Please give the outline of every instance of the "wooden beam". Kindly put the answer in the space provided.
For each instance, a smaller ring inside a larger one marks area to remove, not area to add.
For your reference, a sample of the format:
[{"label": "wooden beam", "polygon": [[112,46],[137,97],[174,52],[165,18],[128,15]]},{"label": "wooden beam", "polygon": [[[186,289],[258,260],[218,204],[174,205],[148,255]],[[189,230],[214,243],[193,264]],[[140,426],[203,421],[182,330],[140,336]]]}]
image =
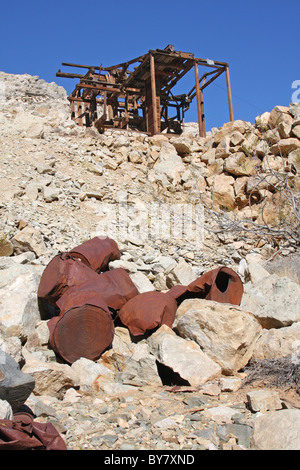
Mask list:
[{"label": "wooden beam", "polygon": [[195,74],[196,99],[197,103],[198,126],[199,130],[199,136],[202,137],[203,137],[202,115],[201,97],[199,85],[199,77],[198,64],[195,60],[194,66]]},{"label": "wooden beam", "polygon": [[153,120],[153,126],[154,134],[158,134],[157,109],[157,101],[155,75],[155,64],[154,57],[151,53],[150,58],[150,67],[151,87],[152,102]]},{"label": "wooden beam", "polygon": [[228,100],[229,110],[230,120],[233,121],[234,119],[232,102],[231,87],[230,83],[229,66],[227,66],[226,69],[226,80],[227,88]]}]

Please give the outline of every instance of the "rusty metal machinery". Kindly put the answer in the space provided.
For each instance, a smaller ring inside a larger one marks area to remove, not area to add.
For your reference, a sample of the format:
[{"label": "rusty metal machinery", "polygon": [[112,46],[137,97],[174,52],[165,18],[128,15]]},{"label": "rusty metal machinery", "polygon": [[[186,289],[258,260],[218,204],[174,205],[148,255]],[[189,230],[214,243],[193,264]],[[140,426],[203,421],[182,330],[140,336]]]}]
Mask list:
[{"label": "rusty metal machinery", "polygon": [[[150,50],[145,54],[129,61],[108,67],[83,65],[70,63],[62,63],[63,66],[74,67],[88,70],[85,74],[63,72],[59,70],[55,76],[80,80],[68,98],[70,102],[71,118],[81,126],[89,126],[94,125],[101,134],[107,128],[130,129],[154,135],[162,132],[181,135],[185,112],[189,109],[192,100],[196,97],[199,132],[200,136],[206,136],[203,96],[203,90],[219,76],[225,72],[226,79],[230,120],[234,120],[233,113],[229,71],[228,63],[205,59],[197,58],[191,53],[176,51],[172,45],[168,45],[165,49]],[[176,84],[191,70],[194,70],[195,85],[188,93],[174,95],[172,91]],[[199,75],[199,67],[208,67],[209,71]]]}]

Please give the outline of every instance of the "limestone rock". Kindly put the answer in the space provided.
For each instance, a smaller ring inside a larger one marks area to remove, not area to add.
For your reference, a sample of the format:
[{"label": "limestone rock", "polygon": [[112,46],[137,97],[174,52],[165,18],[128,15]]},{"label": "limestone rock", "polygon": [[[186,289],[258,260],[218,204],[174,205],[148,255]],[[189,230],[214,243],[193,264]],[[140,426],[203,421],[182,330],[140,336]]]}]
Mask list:
[{"label": "limestone rock", "polygon": [[282,139],[275,144],[270,147],[270,151],[275,155],[281,155],[285,156],[289,154],[288,153],[292,151],[300,148],[300,140],[296,138],[292,137],[286,139]]},{"label": "limestone rock", "polygon": [[219,375],[221,369],[219,365],[211,359],[200,348],[194,341],[188,341],[179,337],[167,326],[163,325],[154,333],[148,338],[148,342],[151,353],[156,357],[157,361],[171,369],[192,386],[199,386],[209,380],[214,378]]},{"label": "limestone rock", "polygon": [[140,293],[156,290],[152,283],[148,278],[146,275],[141,272],[133,272],[135,273],[130,273],[129,275],[132,281],[135,285],[139,292]]},{"label": "limestone rock", "polygon": [[287,115],[289,111],[289,108],[284,106],[275,106],[270,113],[268,123],[271,128],[273,128],[277,127],[278,124],[281,119],[282,119],[283,115]]},{"label": "limestone rock", "polygon": [[148,343],[144,341],[137,343],[131,343],[130,333],[127,328],[120,327],[116,327],[115,334],[111,349],[104,353],[98,362],[113,370],[116,375],[116,381],[126,383],[140,385],[152,385],[154,384],[161,385],[162,383],[161,379],[158,373],[155,357],[150,352]]},{"label": "limestone rock", "polygon": [[300,354],[300,322],[294,322],[291,326],[279,328],[272,328],[268,330],[264,329],[261,336],[257,342],[254,349],[252,358],[255,360],[276,359],[291,356],[299,351]]},{"label": "limestone rock", "polygon": [[29,266],[13,263],[11,267],[3,270],[1,274],[2,278],[2,283],[0,283],[0,322],[4,330],[7,334],[24,338],[34,331],[35,325],[41,319],[38,307],[37,298],[37,291],[41,275],[43,270],[41,266]]},{"label": "limestone rock", "polygon": [[268,411],[273,411],[282,409],[282,404],[279,395],[277,391],[261,389],[262,390],[257,390],[251,391],[247,393],[247,397],[250,408],[254,413],[259,411],[263,412]]},{"label": "limestone rock", "polygon": [[82,357],[73,363],[71,367],[73,376],[74,385],[80,386],[80,390],[86,391],[93,388],[96,388],[95,381],[100,377],[104,377],[113,381],[114,373],[104,365],[103,365]]},{"label": "limestone rock", "polygon": [[11,420],[13,417],[13,411],[11,405],[5,400],[1,400],[0,398],[0,419]]},{"label": "limestone rock", "polygon": [[52,362],[46,362],[32,353],[23,348],[23,353],[25,360],[25,364],[22,369],[23,372],[31,375],[35,382],[33,393],[36,395],[48,395],[59,399],[63,398],[66,391],[67,390],[74,387],[74,374],[69,365]]},{"label": "limestone rock", "polygon": [[259,323],[252,314],[240,308],[235,306],[202,299],[190,299],[182,302],[177,311],[173,328],[177,331],[180,336],[195,341],[205,353],[221,366],[223,373],[232,374],[244,367],[252,356],[253,350],[256,342],[261,334],[262,329]]},{"label": "limestone rock", "polygon": [[231,156],[226,159],[224,165],[224,170],[234,175],[239,176],[252,176],[256,174],[261,164],[260,159],[255,157],[248,157],[242,152],[237,152]]},{"label": "limestone rock", "polygon": [[270,413],[257,416],[254,422],[253,434],[251,440],[251,448],[255,448],[257,450],[300,450],[300,410],[292,409],[284,409],[282,410],[274,411]]},{"label": "limestone rock", "polygon": [[167,278],[167,285],[171,287],[175,285],[181,284],[182,285],[187,285],[194,281],[197,277],[191,266],[183,259],[181,259],[177,265],[168,273]]},{"label": "limestone rock", "polygon": [[154,166],[155,173],[161,173],[166,176],[171,183],[176,184],[180,181],[181,175],[185,171],[185,166],[180,156],[178,155],[174,146],[168,143],[164,142],[161,146],[160,154],[158,159]]},{"label": "limestone rock", "polygon": [[232,176],[228,176],[224,174],[220,174],[215,177],[212,184],[213,196],[214,202],[221,207],[232,211],[235,207],[235,198],[233,186],[234,182],[234,178]]},{"label": "limestone rock", "polygon": [[38,256],[43,255],[46,251],[46,247],[42,236],[40,232],[29,225],[27,225],[24,229],[19,231],[13,238],[12,241],[14,248],[15,254],[19,254],[25,251],[32,251]]},{"label": "limestone rock", "polygon": [[241,304],[241,308],[246,310],[252,312],[262,325],[266,329],[290,326],[294,322],[300,322],[300,285],[286,277],[281,277],[275,274],[273,274],[262,279],[258,284],[253,286],[249,284],[245,285],[244,292]]},{"label": "limestone rock", "polygon": [[25,402],[34,389],[35,383],[34,379],[31,375],[20,370],[19,364],[8,354],[4,351],[0,350],[0,399],[8,402],[15,413]]},{"label": "limestone rock", "polygon": [[11,242],[4,234],[0,234],[0,256],[11,256],[13,253],[13,246]]}]

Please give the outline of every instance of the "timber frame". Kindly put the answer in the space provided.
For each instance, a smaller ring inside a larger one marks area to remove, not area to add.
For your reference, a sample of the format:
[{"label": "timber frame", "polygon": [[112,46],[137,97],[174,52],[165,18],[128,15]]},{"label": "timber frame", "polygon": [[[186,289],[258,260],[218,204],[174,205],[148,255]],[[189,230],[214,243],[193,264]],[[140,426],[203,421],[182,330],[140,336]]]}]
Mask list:
[{"label": "timber frame", "polygon": [[[108,67],[61,63],[65,66],[87,69],[86,74],[57,72],[56,77],[77,78],[79,82],[69,97],[71,112],[71,118],[81,126],[89,126],[94,125],[101,134],[107,128],[129,129],[139,131],[153,135],[163,132],[173,134],[181,134],[184,121],[184,114],[189,108],[192,101],[196,96],[199,136],[206,136],[203,96],[203,90],[224,72],[226,79],[230,121],[234,120],[233,115],[229,70],[228,63],[197,58],[191,53],[175,51],[173,45],[169,45],[164,49],[150,50],[145,54],[127,62]],[[171,90],[190,70],[194,70],[195,85],[187,94],[173,95]],[[199,66],[209,67],[209,71],[199,76]],[[174,116],[170,116],[171,111],[175,112]]]}]

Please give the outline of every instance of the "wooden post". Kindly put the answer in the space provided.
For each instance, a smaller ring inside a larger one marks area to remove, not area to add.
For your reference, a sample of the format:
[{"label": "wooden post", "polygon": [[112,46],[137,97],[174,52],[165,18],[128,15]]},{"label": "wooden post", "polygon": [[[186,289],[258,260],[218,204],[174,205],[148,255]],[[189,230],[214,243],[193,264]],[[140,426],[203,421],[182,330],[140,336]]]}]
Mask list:
[{"label": "wooden post", "polygon": [[234,119],[233,112],[232,99],[231,90],[230,79],[229,70],[229,66],[226,66],[226,81],[227,87],[228,101],[229,109],[230,121],[233,121]]},{"label": "wooden post", "polygon": [[150,58],[150,67],[151,87],[152,102],[153,122],[153,130],[154,134],[158,134],[157,109],[157,104],[155,74],[155,66],[154,57],[151,53]]},{"label": "wooden post", "polygon": [[204,108],[204,104],[203,93],[201,89],[200,91],[200,96],[201,108],[201,112],[202,116],[201,117],[202,127],[202,131],[203,137],[206,137],[206,130],[205,119]]},{"label": "wooden post", "polygon": [[203,133],[202,110],[201,101],[201,97],[199,85],[199,75],[198,66],[197,62],[194,63],[195,77],[196,99],[197,103],[197,105],[198,123],[199,129],[199,136],[202,137],[204,136]]}]

